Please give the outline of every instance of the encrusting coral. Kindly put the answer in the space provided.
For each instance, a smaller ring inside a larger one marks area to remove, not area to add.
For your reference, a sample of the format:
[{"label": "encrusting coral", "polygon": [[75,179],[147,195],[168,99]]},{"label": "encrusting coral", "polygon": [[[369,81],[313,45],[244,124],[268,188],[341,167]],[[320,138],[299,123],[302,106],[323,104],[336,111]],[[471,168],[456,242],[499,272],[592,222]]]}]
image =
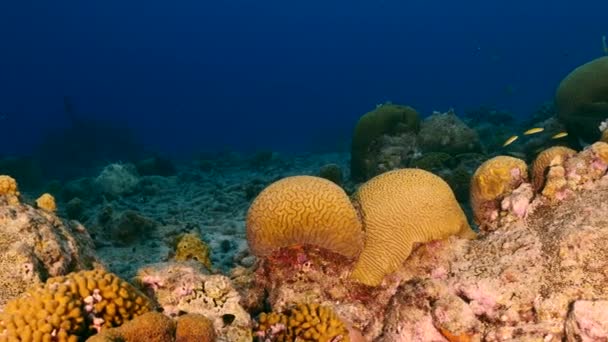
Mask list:
[{"label": "encrusting coral", "polygon": [[469,225],[465,215],[448,184],[439,177],[427,171],[416,169],[401,169],[384,173],[373,178],[361,186],[355,194],[354,199],[360,209],[365,231],[365,246],[351,274],[352,278],[366,285],[375,286],[380,284],[384,276],[397,270],[411,253],[414,243],[422,243],[455,235],[465,238],[474,238],[476,235]]},{"label": "encrusting coral", "polygon": [[113,327],[118,326],[137,316],[149,311],[154,307],[151,301],[131,285],[113,274],[102,270],[74,272],[66,276],[54,277],[47,280],[46,284],[32,288],[22,295],[13,300],[8,302],[0,316],[0,342],[11,341],[17,338],[21,340],[50,340],[54,336],[59,341],[76,341],[80,338],[89,336],[105,327]]},{"label": "encrusting coral", "polygon": [[195,260],[199,262],[208,270],[212,270],[212,266],[210,258],[210,251],[209,246],[202,241],[198,234],[194,233],[187,233],[179,237],[175,250],[175,254],[174,259],[177,261]]},{"label": "encrusting coral", "polygon": [[331,342],[335,341],[350,342],[349,332],[345,325],[335,313],[330,308],[314,304],[307,304],[301,303],[283,313],[262,313],[259,318],[259,323],[255,330],[255,335],[263,341],[289,342],[293,341],[324,342]]},{"label": "encrusting coral", "polygon": [[[476,223],[481,225],[497,219],[502,205],[502,200],[509,195],[523,183],[528,180],[527,165],[523,160],[508,156],[497,156],[482,163],[475,172],[471,180],[470,197],[470,201],[474,217]],[[524,216],[526,208],[515,204],[514,212],[519,216]]]},{"label": "encrusting coral", "polygon": [[48,212],[55,212],[57,209],[55,198],[50,194],[46,193],[42,195],[36,200],[36,206],[39,208]]},{"label": "encrusting coral", "polygon": [[363,240],[362,226],[357,213],[344,190],[331,181],[319,177],[307,176],[293,176],[282,179],[271,184],[258,195],[249,208],[246,221],[248,243],[252,253],[258,256],[265,256],[282,247],[309,244],[324,248],[348,257],[354,257],[361,251]]}]

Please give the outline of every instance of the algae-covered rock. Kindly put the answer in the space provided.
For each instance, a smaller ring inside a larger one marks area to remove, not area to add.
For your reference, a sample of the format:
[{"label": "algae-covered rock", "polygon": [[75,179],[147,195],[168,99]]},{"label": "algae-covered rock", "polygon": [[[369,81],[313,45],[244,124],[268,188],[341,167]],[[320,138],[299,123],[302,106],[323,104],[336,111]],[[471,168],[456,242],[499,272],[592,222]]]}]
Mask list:
[{"label": "algae-covered rock", "polygon": [[375,162],[369,158],[374,155],[375,151],[373,148],[374,142],[384,135],[397,135],[403,133],[411,133],[415,134],[419,129],[419,115],[416,110],[408,106],[389,104],[384,104],[379,106],[374,110],[367,113],[360,118],[354,130],[351,149],[351,176],[354,180],[363,181],[370,177],[370,169],[374,168]]},{"label": "algae-covered rock", "polygon": [[441,152],[453,155],[462,153],[477,152],[481,151],[481,145],[477,133],[456,116],[452,109],[444,113],[435,112],[421,123],[420,131],[418,136],[421,149],[425,152]]}]

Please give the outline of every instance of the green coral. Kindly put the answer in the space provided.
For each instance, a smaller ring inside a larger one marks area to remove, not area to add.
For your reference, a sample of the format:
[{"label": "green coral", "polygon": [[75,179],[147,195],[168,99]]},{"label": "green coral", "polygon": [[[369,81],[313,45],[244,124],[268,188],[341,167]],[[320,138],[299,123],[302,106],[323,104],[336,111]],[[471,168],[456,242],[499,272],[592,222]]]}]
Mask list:
[{"label": "green coral", "polygon": [[565,125],[569,134],[576,137],[579,137],[589,142],[594,142],[600,139],[601,132],[598,128],[601,122],[608,117],[608,55],[591,61],[574,69],[567,77],[562,80],[556,92],[555,101],[560,121]]},{"label": "green coral", "polygon": [[375,140],[386,134],[392,135],[407,132],[417,133],[420,126],[420,122],[419,115],[416,110],[408,106],[389,104],[384,104],[367,113],[360,118],[354,130],[351,149],[351,176],[354,180],[361,181],[365,180],[368,175],[368,171],[371,167],[367,161],[370,147]]}]

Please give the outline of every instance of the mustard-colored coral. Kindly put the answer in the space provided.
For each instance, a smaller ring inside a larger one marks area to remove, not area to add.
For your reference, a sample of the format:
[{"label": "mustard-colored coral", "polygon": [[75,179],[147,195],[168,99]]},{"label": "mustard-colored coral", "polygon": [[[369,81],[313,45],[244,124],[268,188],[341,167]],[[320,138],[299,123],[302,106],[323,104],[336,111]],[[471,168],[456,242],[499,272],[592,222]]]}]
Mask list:
[{"label": "mustard-colored coral", "polygon": [[4,175],[0,175],[0,196],[5,196],[9,205],[14,205],[19,203],[18,198],[20,194],[18,190],[18,186],[16,180],[10,176]]},{"label": "mustard-colored coral", "polygon": [[213,323],[210,319],[203,315],[197,314],[187,314],[180,316],[177,320],[177,327],[175,335],[175,342],[188,342],[192,341],[203,342],[212,342],[216,340],[216,337]]},{"label": "mustard-colored coral", "polygon": [[75,272],[64,276],[49,278],[44,285],[31,289],[20,297],[8,302],[0,316],[0,342],[21,340],[46,341],[75,341],[88,336],[102,328],[118,326],[134,317],[149,311],[153,308],[152,303],[139,291],[115,275],[101,270]]},{"label": "mustard-colored coral", "polygon": [[179,237],[176,248],[174,260],[179,261],[185,261],[193,259],[199,262],[209,270],[211,270],[212,266],[210,258],[210,250],[207,244],[202,241],[198,234],[194,233],[187,233]]},{"label": "mustard-colored coral", "polygon": [[363,237],[362,227],[357,213],[344,190],[331,181],[319,177],[307,176],[294,176],[282,179],[270,185],[259,194],[250,207],[247,216],[247,239],[251,250],[255,255],[262,256],[270,255],[277,248],[308,244],[324,248],[349,257],[355,257],[362,249]]},{"label": "mustard-colored coral", "polygon": [[42,195],[36,200],[36,203],[37,207],[48,212],[55,212],[57,209],[55,199],[50,193],[46,193]]},{"label": "mustard-colored coral", "polygon": [[523,181],[528,180],[527,165],[523,160],[508,156],[497,156],[486,161],[479,166],[471,179],[470,200],[475,222],[479,224],[486,219],[484,209],[487,203],[495,201],[507,195]]},{"label": "mustard-colored coral", "polygon": [[366,285],[375,286],[381,283],[384,276],[397,270],[410,255],[414,243],[422,243],[438,239],[443,239],[455,234],[467,238],[474,238],[476,235],[471,228],[449,185],[438,176],[420,169],[400,169],[387,172],[373,178],[361,186],[353,198],[358,204],[361,213],[365,231],[365,246],[351,274],[352,278]]},{"label": "mustard-colored coral", "polygon": [[268,338],[278,342],[306,341],[313,342],[328,342],[337,341],[350,342],[349,332],[345,325],[335,313],[330,308],[314,304],[298,304],[296,307],[284,313],[262,313],[259,318],[259,325],[256,330],[256,335]]},{"label": "mustard-colored coral", "polygon": [[127,342],[165,342],[174,341],[174,335],[176,328],[175,322],[169,317],[161,313],[155,312],[147,312],[127,322],[119,327],[103,330],[98,334],[87,340],[87,342],[114,342],[118,341]]},{"label": "mustard-colored coral", "polygon": [[553,166],[562,165],[565,160],[576,154],[576,151],[570,148],[562,146],[554,146],[543,151],[538,155],[532,165],[531,176],[534,190],[539,192],[546,182],[546,174],[549,168]]}]

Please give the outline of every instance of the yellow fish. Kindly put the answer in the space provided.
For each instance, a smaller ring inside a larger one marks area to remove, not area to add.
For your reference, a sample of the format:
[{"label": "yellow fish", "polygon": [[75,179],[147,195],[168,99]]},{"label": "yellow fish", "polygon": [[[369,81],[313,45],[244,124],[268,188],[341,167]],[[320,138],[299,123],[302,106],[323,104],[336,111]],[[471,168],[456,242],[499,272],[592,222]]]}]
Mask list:
[{"label": "yellow fish", "polygon": [[541,127],[536,127],[527,130],[523,133],[525,135],[529,135],[539,133],[545,130]]},{"label": "yellow fish", "polygon": [[557,139],[562,138],[567,136],[569,134],[566,132],[561,132],[556,134],[551,137],[553,139]]},{"label": "yellow fish", "polygon": [[505,147],[509,145],[514,142],[514,141],[518,139],[518,137],[519,136],[516,135],[512,136],[508,139],[506,140],[502,146]]}]

